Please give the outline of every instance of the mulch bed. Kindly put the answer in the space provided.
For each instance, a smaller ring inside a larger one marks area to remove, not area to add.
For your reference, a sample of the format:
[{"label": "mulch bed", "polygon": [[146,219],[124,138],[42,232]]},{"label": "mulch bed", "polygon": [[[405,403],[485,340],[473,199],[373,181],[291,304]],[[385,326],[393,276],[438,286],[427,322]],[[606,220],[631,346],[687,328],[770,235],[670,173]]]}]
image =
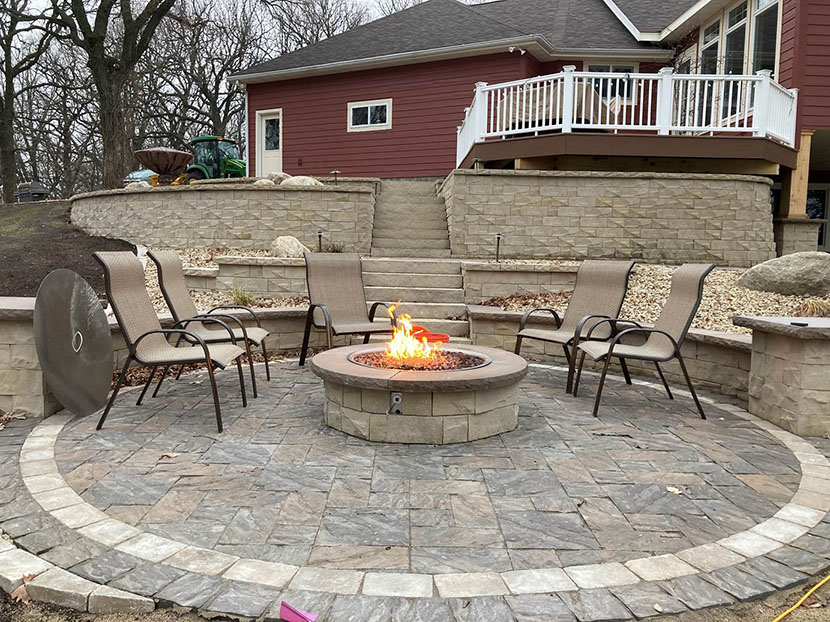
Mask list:
[{"label": "mulch bed", "polygon": [[93,251],[106,250],[134,250],[133,245],[124,241],[87,235],[72,225],[69,220],[69,205],[62,203],[48,203],[20,206],[6,206],[0,209],[0,296],[34,296],[43,278],[50,272],[58,268],[67,268],[76,272],[86,279],[97,293],[105,294],[102,270],[92,257]]}]

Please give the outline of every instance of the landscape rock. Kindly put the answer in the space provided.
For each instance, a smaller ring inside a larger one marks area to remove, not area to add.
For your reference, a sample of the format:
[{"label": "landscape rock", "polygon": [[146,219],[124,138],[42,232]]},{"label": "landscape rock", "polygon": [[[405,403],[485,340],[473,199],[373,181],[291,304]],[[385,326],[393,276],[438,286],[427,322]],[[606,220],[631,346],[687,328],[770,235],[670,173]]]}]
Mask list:
[{"label": "landscape rock", "polygon": [[272,242],[272,250],[277,257],[302,258],[304,252],[311,252],[310,249],[300,242],[296,237],[290,236],[280,236]]},{"label": "landscape rock", "polygon": [[286,187],[297,187],[320,186],[324,186],[324,183],[312,177],[306,176],[293,176],[282,181],[279,185]]},{"label": "landscape rock", "polygon": [[272,187],[277,185],[275,182],[270,179],[268,179],[262,178],[264,179],[259,179],[252,184],[254,186],[262,187],[263,186],[268,186]]},{"label": "landscape rock", "polygon": [[139,181],[135,181],[128,184],[125,187],[126,190],[136,191],[137,190],[143,190],[152,188],[151,184],[145,181],[141,180]]},{"label": "landscape rock", "polygon": [[758,291],[768,291],[786,295],[830,296],[830,254],[813,251],[794,253],[766,261],[747,270],[738,281],[739,286]]},{"label": "landscape rock", "polygon": [[269,174],[265,178],[269,179],[277,184],[279,184],[283,181],[292,177],[292,176],[286,173],[282,172],[277,172]]}]

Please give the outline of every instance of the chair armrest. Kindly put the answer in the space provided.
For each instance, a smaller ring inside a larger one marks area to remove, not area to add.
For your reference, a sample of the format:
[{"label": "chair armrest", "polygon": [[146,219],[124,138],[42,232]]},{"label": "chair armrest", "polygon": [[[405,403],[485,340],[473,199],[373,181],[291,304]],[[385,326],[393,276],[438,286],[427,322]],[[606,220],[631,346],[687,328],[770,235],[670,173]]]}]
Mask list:
[{"label": "chair armrest", "polygon": [[316,309],[320,309],[323,314],[325,323],[327,330],[331,330],[332,324],[330,313],[325,304],[312,303],[308,305],[307,320],[313,322],[313,314]]},{"label": "chair armrest", "polygon": [[389,314],[392,325],[395,326],[397,325],[397,316],[395,312],[396,305],[383,302],[376,302],[372,304],[369,313],[369,318],[370,322],[373,322],[378,307],[382,306],[386,308]]},{"label": "chair armrest", "polygon": [[212,318],[205,315],[202,315],[180,320],[173,325],[174,328],[183,327],[185,330],[189,324],[194,322],[198,322],[203,324],[207,324],[211,323],[218,324],[224,328],[228,333],[234,346],[236,343],[236,339],[231,328],[223,321],[217,318]]},{"label": "chair armrest", "polygon": [[208,311],[206,315],[211,315],[214,311],[219,310],[236,309],[245,311],[251,315],[256,323],[257,327],[261,327],[260,319],[252,309],[248,307],[241,305],[221,305],[213,308]]},{"label": "chair armrest", "polygon": [[637,326],[635,327],[626,329],[616,334],[613,338],[610,344],[608,354],[609,358],[612,354],[614,348],[624,336],[635,333],[658,334],[665,336],[669,339],[675,351],[675,356],[679,351],[679,346],[676,340],[670,334],[665,331],[650,327]]},{"label": "chair armrest", "polygon": [[200,314],[192,318],[194,319],[204,319],[221,318],[224,320],[229,320],[236,323],[242,332],[243,338],[247,341],[248,339],[247,330],[243,322],[237,317],[232,315],[226,314]]},{"label": "chair armrest", "polygon": [[519,331],[524,330],[525,326],[531,315],[537,312],[542,312],[542,311],[551,313],[556,323],[557,329],[561,324],[561,319],[557,312],[553,309],[549,308],[532,308],[525,312],[520,320]]},{"label": "chair armrest", "polygon": [[591,338],[594,330],[599,326],[608,322],[611,326],[612,335],[617,334],[617,325],[621,323],[635,326],[636,327],[642,327],[638,322],[621,318],[615,318],[605,317],[592,326],[588,331],[585,337],[586,340]]}]

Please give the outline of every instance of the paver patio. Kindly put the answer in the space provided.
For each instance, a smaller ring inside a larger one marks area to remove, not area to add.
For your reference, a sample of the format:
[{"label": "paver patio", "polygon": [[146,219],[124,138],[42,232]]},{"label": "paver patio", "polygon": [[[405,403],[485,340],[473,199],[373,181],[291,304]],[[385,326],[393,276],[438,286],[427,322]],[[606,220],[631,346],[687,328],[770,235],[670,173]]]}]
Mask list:
[{"label": "paver patio", "polygon": [[94,431],[95,418],[13,422],[0,436],[0,527],[21,547],[82,578],[161,601],[221,613],[275,617],[281,598],[330,620],[488,620],[618,620],[679,612],[754,598],[797,583],[830,566],[830,472],[826,458],[809,443],[753,418],[734,405],[705,403],[710,419],[701,421],[687,396],[670,402],[657,386],[610,382],[598,420],[590,416],[595,377],[588,375],[580,399],[564,395],[564,369],[534,364],[521,388],[519,425],[515,431],[482,441],[437,447],[369,443],[330,429],[322,422],[323,383],[291,361],[273,367],[273,378],[243,410],[232,374],[222,374],[226,432],[215,433],[210,395],[199,375],[168,384],[158,397],[137,408],[133,391],[120,398],[102,432]]}]

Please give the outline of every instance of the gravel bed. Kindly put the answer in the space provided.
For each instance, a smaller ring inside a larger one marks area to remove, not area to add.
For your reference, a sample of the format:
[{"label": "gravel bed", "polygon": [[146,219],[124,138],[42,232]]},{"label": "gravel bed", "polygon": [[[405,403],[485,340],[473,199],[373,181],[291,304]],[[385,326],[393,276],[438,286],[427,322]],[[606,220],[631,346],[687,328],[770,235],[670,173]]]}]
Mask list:
[{"label": "gravel bed", "polygon": [[[798,316],[800,307],[811,297],[803,296],[786,296],[768,292],[759,292],[737,286],[737,282],[743,271],[736,269],[715,269],[706,279],[702,303],[693,323],[693,327],[723,332],[740,333],[751,333],[749,329],[734,326],[731,319],[735,315]],[[670,266],[638,264],[634,269],[629,284],[629,290],[621,313],[622,317],[650,323],[656,320],[669,294],[671,276],[675,267]],[[496,306],[506,310],[524,310],[535,307],[551,307],[560,312],[564,311],[570,298],[570,292],[543,295],[531,295],[521,294],[482,301],[483,305]],[[830,296],[822,299],[830,301]]]}]

